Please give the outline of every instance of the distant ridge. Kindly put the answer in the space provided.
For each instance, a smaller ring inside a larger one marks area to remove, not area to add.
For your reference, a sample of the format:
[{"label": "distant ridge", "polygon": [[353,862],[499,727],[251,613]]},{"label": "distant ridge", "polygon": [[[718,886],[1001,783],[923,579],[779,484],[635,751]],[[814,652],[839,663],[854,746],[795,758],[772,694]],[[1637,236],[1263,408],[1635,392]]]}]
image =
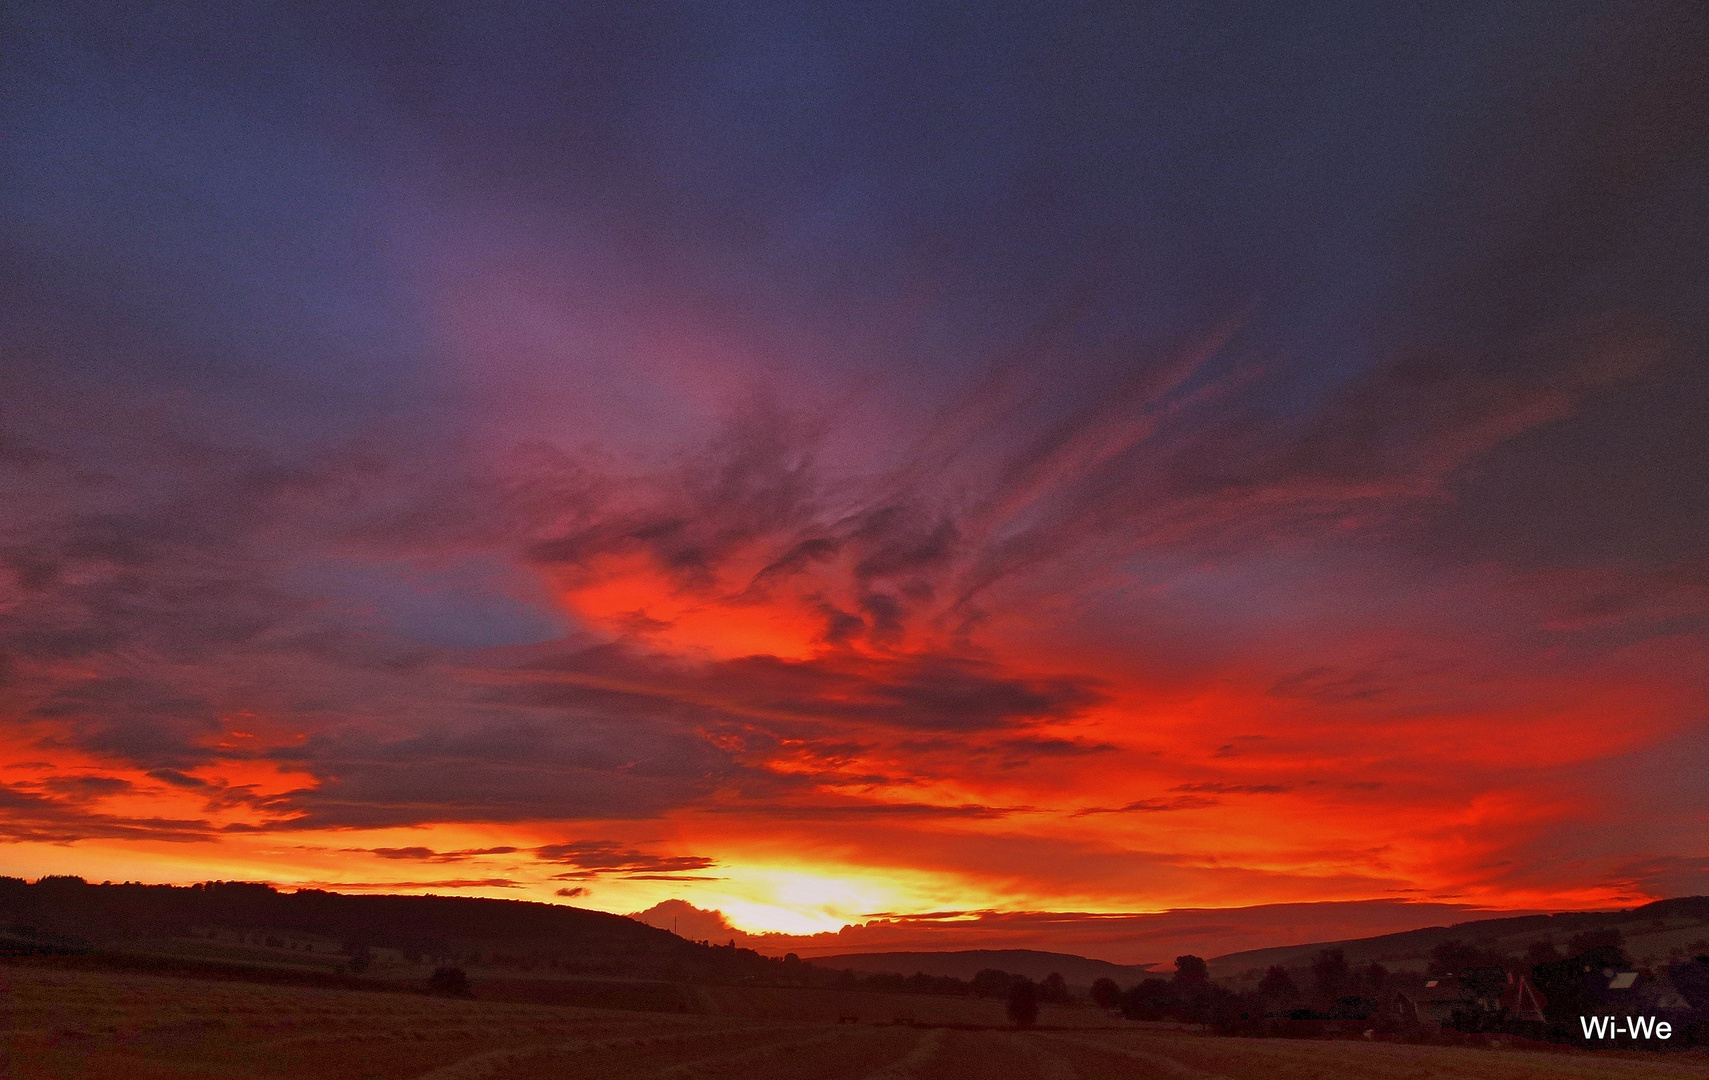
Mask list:
[{"label": "distant ridge", "polygon": [[1153,965],[1121,965],[1077,955],[1024,949],[1008,950],[965,950],[941,952],[881,952],[815,956],[810,960],[815,966],[869,973],[887,972],[908,975],[920,972],[933,976],[947,976],[970,981],[980,970],[996,969],[1042,981],[1053,972],[1060,973],[1069,986],[1087,988],[1099,978],[1110,978],[1124,987],[1153,974]]},{"label": "distant ridge", "polygon": [[1341,949],[1351,965],[1379,962],[1391,967],[1423,966],[1434,946],[1455,939],[1499,952],[1522,953],[1534,941],[1549,939],[1562,946],[1571,935],[1588,930],[1620,929],[1628,955],[1641,964],[1649,956],[1663,961],[1675,947],[1691,953],[1694,944],[1709,941],[1709,895],[1661,900],[1628,910],[1529,915],[1471,921],[1362,938],[1248,950],[1215,957],[1209,961],[1213,976],[1227,977],[1275,965],[1294,967],[1306,966],[1321,949]]},{"label": "distant ridge", "polygon": [[[0,955],[66,955],[95,952],[207,951],[210,931],[227,941],[224,960],[328,972],[362,950],[390,950],[400,962],[408,954],[429,965],[447,964],[477,968],[680,981],[730,981],[777,976],[783,963],[746,950],[698,944],[623,916],[563,905],[517,900],[424,895],[352,895],[312,889],[283,892],[265,883],[213,882],[196,885],[92,884],[74,876],[44,877],[33,883],[0,875]],[[240,941],[248,957],[236,956],[232,940]],[[313,939],[309,950],[295,948],[301,939]]]},{"label": "distant ridge", "polygon": [[[1275,965],[1292,968],[1306,968],[1321,949],[1341,949],[1353,966],[1379,962],[1391,968],[1424,968],[1434,947],[1452,939],[1504,953],[1523,954],[1532,942],[1549,940],[1562,947],[1572,935],[1589,930],[1618,929],[1634,962],[1664,961],[1677,950],[1692,955],[1709,951],[1709,895],[1660,900],[1631,909],[1508,916],[1427,927],[1367,937],[1321,941],[1222,954],[1209,959],[1212,974],[1219,978],[1237,977]],[[854,952],[810,957],[814,966],[870,973],[924,974],[969,979],[982,969],[993,968],[1038,979],[1058,971],[1071,986],[1082,988],[1105,976],[1126,988],[1148,977],[1169,974],[1157,964],[1123,965],[1073,954],[1024,949],[978,950]]]}]

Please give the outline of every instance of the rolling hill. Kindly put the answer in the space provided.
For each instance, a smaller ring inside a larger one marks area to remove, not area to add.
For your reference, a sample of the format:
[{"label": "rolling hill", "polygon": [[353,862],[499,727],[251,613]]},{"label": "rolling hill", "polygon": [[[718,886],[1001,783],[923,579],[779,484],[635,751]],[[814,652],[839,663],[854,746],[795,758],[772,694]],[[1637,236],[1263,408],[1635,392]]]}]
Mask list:
[{"label": "rolling hill", "polygon": [[76,877],[46,877],[32,884],[16,878],[0,878],[0,953],[30,954],[90,951],[203,955],[273,967],[377,972],[389,965],[415,967],[434,964],[694,982],[776,976],[783,963],[748,950],[697,943],[618,915],[547,903],[428,895],[351,895],[308,889],[284,892],[262,883],[216,882],[187,886],[88,883]]},{"label": "rolling hill", "polygon": [[969,980],[981,970],[996,969],[1042,981],[1053,972],[1060,973],[1070,987],[1086,988],[1098,979],[1107,977],[1126,987],[1152,974],[1151,965],[1121,965],[1071,954],[1032,950],[968,950],[941,952],[884,952],[815,956],[811,962],[817,966],[861,972],[887,972],[910,975],[916,972]]},{"label": "rolling hill", "polygon": [[1550,941],[1562,947],[1572,935],[1592,930],[1618,929],[1625,940],[1625,950],[1636,963],[1666,962],[1670,955],[1709,953],[1709,897],[1699,896],[1662,900],[1633,909],[1607,912],[1578,912],[1480,920],[1351,940],[1322,942],[1244,951],[1216,957],[1209,961],[1213,977],[1236,977],[1278,965],[1289,968],[1305,967],[1322,948],[1341,949],[1352,966],[1379,962],[1391,968],[1423,968],[1433,947],[1455,939],[1499,953],[1523,954],[1534,941]]}]

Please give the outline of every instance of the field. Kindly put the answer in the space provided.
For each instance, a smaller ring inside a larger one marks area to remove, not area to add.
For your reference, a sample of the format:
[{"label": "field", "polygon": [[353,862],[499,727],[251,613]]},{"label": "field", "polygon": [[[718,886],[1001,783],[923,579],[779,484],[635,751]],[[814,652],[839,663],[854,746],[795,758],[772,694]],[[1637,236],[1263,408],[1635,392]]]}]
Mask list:
[{"label": "field", "polygon": [[900,1025],[889,1012],[923,1011],[932,999],[875,994],[828,997],[803,1007],[809,1014],[865,1006],[860,1024],[756,1016],[782,1004],[755,991],[709,989],[700,1004],[721,1013],[655,1014],[504,1002],[452,1000],[409,994],[202,981],[146,975],[0,966],[0,1078],[121,1077],[125,1080],[263,1077],[357,1080],[548,1080],[552,1078],[806,1080],[1041,1080],[1155,1078],[1174,1080],[1365,1080],[1547,1080],[1551,1078],[1692,1079],[1709,1077],[1709,1058],[1692,1052],[1667,1055],[1566,1053],[1339,1042],[1225,1039],[1165,1028],[1108,1027],[1093,1009],[1065,1010],[1041,1018],[1047,1023],[1074,1017],[1086,1026],[1027,1031]]}]

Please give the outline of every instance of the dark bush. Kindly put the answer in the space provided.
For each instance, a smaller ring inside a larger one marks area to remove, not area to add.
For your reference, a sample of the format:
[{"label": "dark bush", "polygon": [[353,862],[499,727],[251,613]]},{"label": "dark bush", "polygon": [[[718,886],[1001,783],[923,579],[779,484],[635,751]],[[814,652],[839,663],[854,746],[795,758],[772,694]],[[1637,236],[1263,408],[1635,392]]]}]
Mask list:
[{"label": "dark bush", "polygon": [[355,973],[359,974],[365,971],[370,965],[372,961],[372,951],[366,944],[355,940],[345,942],[341,953],[349,958],[348,968]]},{"label": "dark bush", "polygon": [[1345,1023],[1355,1023],[1362,1024],[1370,1020],[1380,1007],[1378,1000],[1357,995],[1346,995],[1338,998],[1331,1012],[1332,1018]]},{"label": "dark bush", "polygon": [[1091,986],[1091,999],[1100,1008],[1110,1008],[1118,1004],[1121,1000],[1122,995],[1118,984],[1106,977],[1097,979]]},{"label": "dark bush", "polygon": [[1017,977],[1012,984],[1007,1000],[1007,1014],[1011,1022],[1019,1027],[1031,1026],[1037,1019],[1039,1008],[1037,989],[1032,980],[1022,977]]},{"label": "dark bush", "polygon": [[1263,997],[1255,993],[1218,995],[1211,1003],[1207,1020],[1219,1035],[1258,1037],[1268,1034],[1266,1023]]},{"label": "dark bush", "polygon": [[1123,994],[1121,1001],[1122,1014],[1129,1019],[1144,1021],[1159,1020],[1179,1006],[1179,998],[1169,983],[1162,979],[1153,977],[1143,981]]},{"label": "dark bush", "polygon": [[1269,968],[1257,987],[1260,993],[1280,998],[1292,998],[1298,996],[1297,987],[1287,970],[1279,965],[1274,965]]},{"label": "dark bush", "polygon": [[1332,999],[1343,995],[1350,978],[1350,971],[1343,949],[1326,949],[1320,951],[1311,966],[1313,977],[1314,990],[1319,998]]},{"label": "dark bush", "polygon": [[1052,972],[1038,987],[1038,997],[1041,1002],[1053,1004],[1066,1004],[1072,1000],[1063,976],[1057,972]]},{"label": "dark bush", "polygon": [[984,969],[976,973],[970,984],[971,991],[975,996],[997,998],[1005,997],[1010,993],[1013,983],[1018,977],[997,969]]},{"label": "dark bush", "polygon": [[1601,929],[1583,931],[1573,936],[1569,943],[1567,952],[1572,955],[1580,955],[1599,948],[1609,950],[1615,955],[1623,956],[1623,935],[1617,928],[1609,927]]},{"label": "dark bush", "polygon": [[473,997],[466,972],[460,968],[447,966],[436,969],[429,978],[428,983],[429,992],[439,995],[457,997]]}]

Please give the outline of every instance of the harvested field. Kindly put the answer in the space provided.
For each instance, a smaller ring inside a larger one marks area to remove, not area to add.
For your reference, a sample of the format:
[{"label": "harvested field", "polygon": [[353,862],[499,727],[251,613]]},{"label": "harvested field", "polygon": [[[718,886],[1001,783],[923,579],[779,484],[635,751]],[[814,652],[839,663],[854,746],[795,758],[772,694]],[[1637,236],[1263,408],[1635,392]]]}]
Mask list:
[{"label": "harvested field", "polygon": [[[553,1078],[787,1080],[1032,1080],[1140,1080],[1144,1078],[1256,1080],[1502,1080],[1590,1080],[1700,1080],[1709,1074],[1709,1057],[1699,1054],[1575,1053],[1338,1042],[1226,1039],[1158,1026],[1082,1027],[1023,1031],[901,1025],[878,1013],[856,1024],[721,1014],[650,1013],[172,978],[140,974],[0,967],[1,1076],[22,1080],[39,1077],[206,1078],[276,1077],[393,1080],[549,1080]],[[723,991],[725,1003],[752,1012],[769,1000],[756,992]],[[1097,1018],[1090,1009],[1077,1011],[1088,1026]]]},{"label": "harvested field", "polygon": [[[827,988],[747,987],[712,986],[696,988],[703,1012],[756,1019],[835,1023],[839,1018],[854,1017],[864,1024],[916,1023],[924,1025],[1000,1027],[1006,1024],[1004,1002],[992,999],[899,994]],[[1047,1027],[1109,1026],[1110,1022],[1099,1010],[1087,1007],[1069,1007],[1047,1004],[1040,1006],[1039,1025]]]}]

